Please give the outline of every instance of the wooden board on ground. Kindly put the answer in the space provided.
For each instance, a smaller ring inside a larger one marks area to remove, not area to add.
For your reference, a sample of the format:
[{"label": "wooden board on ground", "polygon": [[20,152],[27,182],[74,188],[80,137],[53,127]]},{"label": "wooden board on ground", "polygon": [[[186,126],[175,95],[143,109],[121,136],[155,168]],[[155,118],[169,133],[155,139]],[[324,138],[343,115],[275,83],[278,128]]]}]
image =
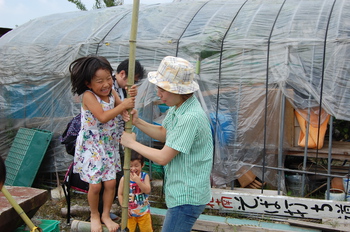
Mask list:
[{"label": "wooden board on ground", "polygon": [[[30,219],[37,211],[47,200],[49,195],[47,190],[38,189],[29,187],[5,186],[8,191],[18,204],[23,210]],[[22,219],[15,210],[1,191],[0,192],[0,231],[12,231],[24,224]]]},{"label": "wooden board on ground", "polygon": [[[202,214],[196,222],[193,228],[193,231],[204,231],[208,232],[217,231],[227,232],[231,231],[254,232],[288,232],[286,231],[295,232],[321,232],[321,230],[317,229],[304,228],[290,225],[286,223],[281,223],[267,222],[260,220],[253,220],[232,218],[219,216],[207,215]],[[166,210],[157,208],[151,207],[151,212],[152,216],[164,221]]]},{"label": "wooden board on ground", "polygon": [[331,225],[315,223],[311,222],[303,221],[298,220],[288,219],[288,223],[292,225],[301,226],[305,228],[308,228],[319,229],[323,231],[332,232],[336,232],[349,231],[349,227],[338,225]]}]

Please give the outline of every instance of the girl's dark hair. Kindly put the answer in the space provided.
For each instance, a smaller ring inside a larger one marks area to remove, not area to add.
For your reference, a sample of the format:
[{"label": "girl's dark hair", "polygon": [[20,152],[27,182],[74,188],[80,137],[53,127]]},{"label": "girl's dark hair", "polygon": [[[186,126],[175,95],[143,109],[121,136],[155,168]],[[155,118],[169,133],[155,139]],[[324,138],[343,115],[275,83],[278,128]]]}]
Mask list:
[{"label": "girl's dark hair", "polygon": [[131,158],[130,160],[132,161],[139,160],[142,166],[144,163],[144,157],[135,151],[133,150],[131,150]]},{"label": "girl's dark hair", "polygon": [[0,185],[4,184],[6,179],[6,167],[4,162],[1,156],[0,158]]},{"label": "girl's dark hair", "polygon": [[112,76],[112,74],[113,70],[110,64],[106,58],[101,56],[97,56],[91,55],[90,56],[82,57],[77,59],[70,64],[69,69],[71,75],[72,93],[80,95],[89,89],[86,84],[87,83],[91,83],[91,81],[95,74],[99,69],[108,70]]}]

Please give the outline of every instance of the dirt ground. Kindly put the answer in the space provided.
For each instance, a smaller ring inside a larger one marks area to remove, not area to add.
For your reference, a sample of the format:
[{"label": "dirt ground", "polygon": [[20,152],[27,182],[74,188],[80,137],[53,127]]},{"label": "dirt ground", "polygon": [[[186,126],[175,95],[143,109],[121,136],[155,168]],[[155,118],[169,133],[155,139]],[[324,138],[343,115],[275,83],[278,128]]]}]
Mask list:
[{"label": "dirt ground", "polygon": [[[32,219],[34,224],[40,227],[39,223],[39,219],[51,220],[55,220],[59,221],[60,232],[67,232],[71,231],[71,225],[67,224],[67,220],[66,215],[61,211],[66,211],[67,207],[66,200],[63,194],[61,198],[57,198],[57,197],[49,199],[37,212]],[[89,213],[88,209],[87,195],[81,193],[71,192],[71,207],[72,213],[70,223],[74,220],[85,221],[89,221]],[[161,203],[162,199],[157,195],[161,195],[157,189],[153,190],[154,195],[150,195],[150,201],[154,203],[151,204],[156,207],[165,206]],[[111,213],[113,213],[119,217],[116,221],[117,223],[121,223],[121,208],[117,202],[116,198],[112,207]],[[161,221],[157,218],[152,216],[152,223],[154,228],[154,232],[161,232]],[[77,208],[79,210],[72,210]]]}]

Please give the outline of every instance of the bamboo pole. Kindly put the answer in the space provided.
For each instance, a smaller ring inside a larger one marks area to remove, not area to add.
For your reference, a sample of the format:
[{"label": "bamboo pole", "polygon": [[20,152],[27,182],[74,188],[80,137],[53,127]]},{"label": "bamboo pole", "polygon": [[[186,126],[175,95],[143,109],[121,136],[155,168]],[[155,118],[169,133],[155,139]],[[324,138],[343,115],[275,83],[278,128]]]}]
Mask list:
[{"label": "bamboo pole", "polygon": [[[71,224],[71,232],[91,232],[91,224],[90,222],[75,220],[73,220]],[[107,232],[109,231],[107,227],[103,225],[102,226],[102,232]],[[118,231],[120,231],[119,229]]]},{"label": "bamboo pole", "polygon": [[39,228],[34,225],[33,223],[20,206],[8,191],[3,185],[1,191],[7,199],[11,205],[23,220],[30,229],[31,232],[38,232],[43,230]]},{"label": "bamboo pole", "polygon": [[[127,85],[129,89],[134,83],[135,67],[135,60],[136,42],[137,30],[138,20],[139,4],[139,0],[134,0],[133,3],[132,20],[130,36],[129,44],[130,44],[129,54],[128,75],[128,81]],[[128,214],[129,187],[130,177],[130,163],[131,151],[129,148],[125,148],[124,165],[123,169],[124,171],[123,199],[122,206],[122,214],[121,227],[122,231],[127,228]],[[127,133],[132,133],[132,116],[130,120],[125,124],[125,129]],[[128,97],[130,97],[129,95],[128,93]],[[130,115],[130,109],[129,112]]]}]

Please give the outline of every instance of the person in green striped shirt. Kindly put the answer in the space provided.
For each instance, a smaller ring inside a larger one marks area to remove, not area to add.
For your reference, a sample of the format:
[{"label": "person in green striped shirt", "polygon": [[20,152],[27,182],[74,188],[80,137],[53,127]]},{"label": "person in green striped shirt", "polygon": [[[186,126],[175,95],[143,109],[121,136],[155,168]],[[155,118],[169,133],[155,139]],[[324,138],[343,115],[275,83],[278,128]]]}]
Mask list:
[{"label": "person in green striped shirt", "polygon": [[[136,141],[136,135],[124,132],[121,138],[121,144],[134,150],[152,161],[164,166],[165,173],[164,182],[165,200],[168,208],[163,225],[162,232],[190,232],[195,222],[199,216],[204,210],[206,205],[211,199],[210,175],[213,161],[213,144],[212,135],[208,118],[197,99],[193,93],[200,89],[194,78],[195,75],[193,66],[187,60],[177,57],[167,56],[161,62],[156,72],[150,72],[148,75],[148,80],[157,86],[157,94],[161,101],[170,107],[166,116],[161,126],[150,124],[138,117],[137,111],[135,109],[131,111],[133,118],[133,125],[151,137],[165,143],[162,149],[151,148]],[[129,120],[130,116],[124,115],[124,120]]]}]

